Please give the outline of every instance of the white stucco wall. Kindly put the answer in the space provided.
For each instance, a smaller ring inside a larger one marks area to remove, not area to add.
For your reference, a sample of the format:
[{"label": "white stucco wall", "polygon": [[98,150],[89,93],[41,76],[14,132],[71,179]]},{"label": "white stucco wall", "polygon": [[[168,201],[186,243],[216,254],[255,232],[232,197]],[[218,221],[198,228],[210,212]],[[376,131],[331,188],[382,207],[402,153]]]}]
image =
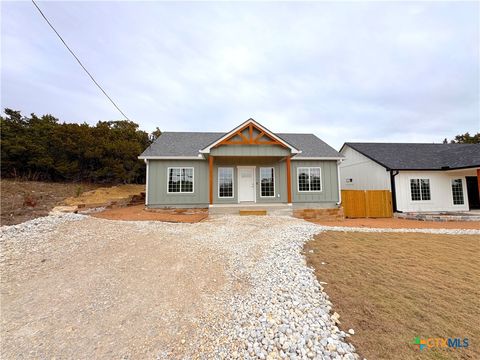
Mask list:
[{"label": "white stucco wall", "polygon": [[[385,168],[353,149],[347,146],[345,146],[341,153],[345,156],[345,158],[340,165],[340,172],[341,190],[387,190],[391,191],[390,174]],[[346,179],[352,179],[352,182],[348,183]]]},{"label": "white stucco wall", "polygon": [[[469,210],[466,182],[465,176],[476,176],[476,170],[454,170],[450,171],[401,171],[395,177],[395,181],[397,204],[397,209],[402,212],[455,211],[465,211]],[[417,179],[430,179],[430,184],[431,200],[427,201],[411,201],[410,179]],[[462,179],[464,201],[464,205],[454,205],[451,184],[451,179]]]}]

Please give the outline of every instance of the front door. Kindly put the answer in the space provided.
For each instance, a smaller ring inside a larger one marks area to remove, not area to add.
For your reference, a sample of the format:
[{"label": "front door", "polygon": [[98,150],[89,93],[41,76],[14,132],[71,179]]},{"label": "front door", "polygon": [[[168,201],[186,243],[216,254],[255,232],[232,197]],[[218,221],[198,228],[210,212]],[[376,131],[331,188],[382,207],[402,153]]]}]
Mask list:
[{"label": "front door", "polygon": [[238,167],[238,196],[239,202],[255,202],[255,167]]},{"label": "front door", "polygon": [[466,178],[467,190],[469,205],[470,209],[480,209],[479,189],[478,184],[478,180],[476,176],[467,176]]}]

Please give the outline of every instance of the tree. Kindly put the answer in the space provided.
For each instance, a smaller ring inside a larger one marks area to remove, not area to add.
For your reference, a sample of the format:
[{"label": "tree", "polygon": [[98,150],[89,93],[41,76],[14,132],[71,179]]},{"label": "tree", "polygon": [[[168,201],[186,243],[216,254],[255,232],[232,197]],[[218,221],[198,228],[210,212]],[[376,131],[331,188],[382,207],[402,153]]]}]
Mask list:
[{"label": "tree", "polygon": [[32,180],[75,181],[87,181],[117,183],[143,182],[145,178],[145,164],[138,159],[138,155],[156,139],[162,132],[157,128],[151,135],[139,129],[139,125],[131,121],[99,121],[96,125],[60,123],[58,119],[49,114],[39,117],[32,113],[29,118],[22,116],[20,112],[5,108],[5,116],[0,116],[1,136],[0,142],[1,148],[1,177],[22,177]]},{"label": "tree", "polygon": [[[450,143],[469,144],[476,144],[480,143],[480,133],[477,133],[472,136],[468,132],[464,133],[466,134],[456,135],[454,139],[450,141]],[[448,143],[448,140],[445,138],[443,142],[444,143]]]},{"label": "tree", "polygon": [[157,126],[156,129],[150,134],[150,138],[151,142],[154,142],[157,138],[161,136],[162,132],[161,131]]}]

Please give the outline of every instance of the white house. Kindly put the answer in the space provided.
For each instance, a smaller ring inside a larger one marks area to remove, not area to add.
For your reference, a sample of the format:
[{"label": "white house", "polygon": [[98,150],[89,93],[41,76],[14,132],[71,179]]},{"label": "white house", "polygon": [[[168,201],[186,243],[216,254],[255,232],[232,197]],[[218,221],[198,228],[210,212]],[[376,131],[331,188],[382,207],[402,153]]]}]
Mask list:
[{"label": "white house", "polygon": [[467,211],[473,209],[480,209],[480,201],[479,197],[480,187],[479,181],[480,173],[480,144],[429,144],[407,143],[360,143],[346,142],[339,151],[345,158],[340,166],[341,184],[341,190],[388,190],[392,192],[392,199],[393,211],[400,212],[422,212]]}]

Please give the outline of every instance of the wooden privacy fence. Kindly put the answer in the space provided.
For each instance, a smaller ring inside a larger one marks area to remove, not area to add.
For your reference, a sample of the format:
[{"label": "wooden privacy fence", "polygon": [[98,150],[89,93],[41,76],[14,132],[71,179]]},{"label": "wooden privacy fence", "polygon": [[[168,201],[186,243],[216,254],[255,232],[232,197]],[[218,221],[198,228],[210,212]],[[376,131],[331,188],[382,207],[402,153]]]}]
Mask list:
[{"label": "wooden privacy fence", "polygon": [[344,210],[345,217],[352,218],[379,218],[392,217],[393,213],[392,208],[392,199],[391,192],[387,190],[342,190],[342,203]]}]

